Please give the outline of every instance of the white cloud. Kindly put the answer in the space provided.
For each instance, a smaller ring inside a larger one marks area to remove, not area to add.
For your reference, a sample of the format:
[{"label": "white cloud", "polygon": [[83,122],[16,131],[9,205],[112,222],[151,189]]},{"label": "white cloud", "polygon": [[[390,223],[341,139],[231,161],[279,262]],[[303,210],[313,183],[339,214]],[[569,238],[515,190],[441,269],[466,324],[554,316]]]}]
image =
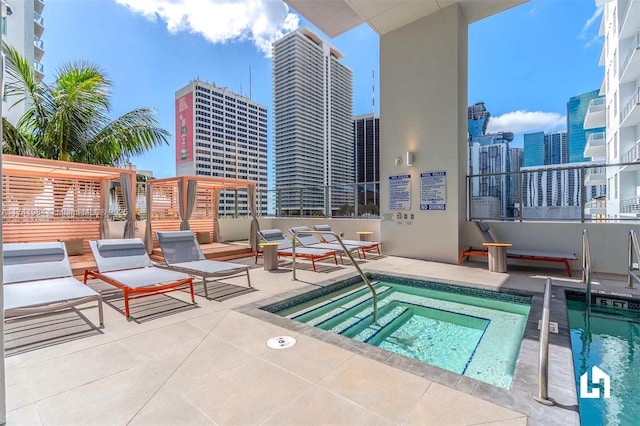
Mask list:
[{"label": "white cloud", "polygon": [[271,56],[271,43],[291,31],[297,29],[299,22],[299,16],[289,12],[289,7],[281,0],[115,0],[121,4],[153,21],[159,19],[166,23],[168,30],[173,33],[181,31],[186,31],[199,34],[212,43],[223,43],[235,40],[251,40],[257,48],[267,56]]},{"label": "white cloud", "polygon": [[492,116],[489,121],[487,132],[492,133],[502,131],[517,133],[540,131],[550,131],[566,126],[566,117],[557,113],[534,111],[519,111],[510,112],[496,117]]},{"label": "white cloud", "polygon": [[588,36],[586,34],[589,28],[595,23],[598,18],[602,15],[604,8],[603,6],[599,6],[592,15],[585,23],[581,32],[578,36],[579,39],[584,39]]}]

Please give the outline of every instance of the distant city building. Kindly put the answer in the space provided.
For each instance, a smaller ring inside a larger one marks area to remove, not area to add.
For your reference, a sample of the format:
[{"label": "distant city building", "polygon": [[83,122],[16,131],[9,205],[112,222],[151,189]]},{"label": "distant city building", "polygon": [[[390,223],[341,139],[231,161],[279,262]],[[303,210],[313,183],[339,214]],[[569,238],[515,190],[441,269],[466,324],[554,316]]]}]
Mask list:
[{"label": "distant city building", "polygon": [[[257,191],[264,193],[267,188],[268,171],[267,160],[267,108],[245,97],[230,91],[202,81],[194,80],[176,92],[175,97],[176,171],[177,176],[207,176],[248,180],[257,182]],[[236,191],[222,191],[218,208],[220,215],[236,215]],[[237,198],[237,215],[248,215],[247,193],[239,192]],[[267,196],[258,198],[258,208],[265,214],[267,207]]]},{"label": "distant city building", "polygon": [[[380,178],[380,140],[379,125],[380,119],[376,114],[371,113],[353,117],[353,130],[355,153],[354,157],[355,161],[355,178],[357,183],[364,183],[379,182]],[[379,195],[377,186],[362,186],[359,191],[359,197],[358,204],[363,205],[371,203],[378,205]]]},{"label": "distant city building", "polygon": [[567,134],[567,130],[563,130],[545,134],[542,132],[529,133],[524,135],[524,166],[526,167],[547,165],[564,164],[569,162],[569,150]]},{"label": "distant city building", "polygon": [[[1,28],[3,41],[15,48],[20,54],[24,56],[33,69],[36,81],[40,82],[44,77],[44,68],[41,61],[45,52],[42,37],[44,29],[44,21],[42,15],[44,7],[44,0],[21,0],[19,1],[10,1],[8,6],[5,2],[1,2],[2,13]],[[24,102],[13,105],[18,98],[14,96],[7,96],[3,101],[2,112],[9,122],[15,125],[24,114],[29,105]]]},{"label": "distant city building", "polygon": [[[353,205],[353,191],[334,188],[327,195],[321,187],[317,190],[305,190],[302,199],[297,187],[344,185],[354,183],[354,148],[352,106],[352,71],[341,62],[344,55],[308,28],[301,28],[288,34],[273,44],[273,67],[275,170],[276,189],[280,190],[279,206],[282,214],[300,214],[300,207],[307,214],[323,213],[329,215],[346,205]],[[329,200],[329,205],[325,205],[325,199]]]},{"label": "distant city building", "polygon": [[490,113],[486,109],[484,102],[480,102],[468,107],[468,130],[470,139],[479,136],[486,134],[490,116]]},{"label": "distant city building", "polygon": [[586,130],[584,128],[584,120],[591,100],[599,98],[599,90],[594,90],[577,96],[571,97],[567,105],[567,123],[569,163],[590,161],[590,159],[584,157],[584,153],[586,142],[590,135],[595,133],[604,132],[605,126]]},{"label": "distant city building", "polygon": [[[565,164],[549,165],[531,167],[525,167],[521,168],[523,187],[523,201],[522,214],[525,219],[570,219],[579,220],[581,216],[582,195],[581,191],[583,179],[582,169],[578,167],[570,169],[563,169],[569,166]],[[587,200],[603,195],[606,189],[603,185],[587,186],[585,196]],[[572,164],[571,166],[594,166],[593,162]]]},{"label": "distant city building", "polygon": [[[597,132],[589,135],[583,156],[593,158],[604,158],[607,164],[635,162],[640,161],[640,81],[638,71],[640,67],[640,0],[614,0],[600,3],[604,8],[598,34],[605,37],[600,58],[600,65],[604,65],[604,76],[600,91],[603,96],[590,101],[584,123],[584,130],[590,130],[605,127],[605,132]],[[606,172],[607,192],[606,213],[609,218],[640,218],[640,170],[635,167],[607,167]]]}]

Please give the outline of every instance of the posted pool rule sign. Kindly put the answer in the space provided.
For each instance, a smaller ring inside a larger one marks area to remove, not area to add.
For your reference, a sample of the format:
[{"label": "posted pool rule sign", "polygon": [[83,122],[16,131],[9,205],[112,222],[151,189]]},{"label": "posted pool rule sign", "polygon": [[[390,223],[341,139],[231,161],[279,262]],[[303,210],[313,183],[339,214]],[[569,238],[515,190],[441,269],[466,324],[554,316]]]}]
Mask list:
[{"label": "posted pool rule sign", "polygon": [[397,211],[410,210],[411,206],[410,179],[411,179],[410,175],[397,175],[389,177],[389,188],[390,202],[389,209],[392,211]]},{"label": "posted pool rule sign", "polygon": [[446,171],[435,171],[433,172],[420,173],[420,210],[446,210]]}]

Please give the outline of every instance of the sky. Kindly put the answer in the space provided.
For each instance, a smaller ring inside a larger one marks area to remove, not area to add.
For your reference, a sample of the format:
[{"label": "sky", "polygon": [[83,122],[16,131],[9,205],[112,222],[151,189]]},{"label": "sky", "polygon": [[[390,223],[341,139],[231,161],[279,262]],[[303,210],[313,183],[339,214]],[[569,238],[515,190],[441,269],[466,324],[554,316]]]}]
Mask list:
[{"label": "sky", "polygon": [[[161,126],[172,134],[170,144],[130,160],[141,169],[151,169],[156,177],[175,176],[174,123],[175,91],[197,78],[248,96],[269,109],[269,143],[272,148],[272,83],[270,49],[271,42],[297,27],[306,26],[316,29],[280,0],[47,0],[44,8],[45,81],[52,81],[60,64],[77,61],[89,61],[101,67],[113,82],[111,114],[114,118],[137,107],[154,107]],[[522,133],[566,129],[566,104],[570,97],[600,88],[604,68],[597,66],[603,39],[597,36],[602,10],[597,8],[594,0],[533,0],[469,26],[469,104],[483,101],[492,116],[488,131],[511,131],[516,133],[515,146],[522,145]],[[345,55],[343,62],[353,71],[353,114],[357,115],[379,110],[379,36],[365,24],[329,41]]]}]

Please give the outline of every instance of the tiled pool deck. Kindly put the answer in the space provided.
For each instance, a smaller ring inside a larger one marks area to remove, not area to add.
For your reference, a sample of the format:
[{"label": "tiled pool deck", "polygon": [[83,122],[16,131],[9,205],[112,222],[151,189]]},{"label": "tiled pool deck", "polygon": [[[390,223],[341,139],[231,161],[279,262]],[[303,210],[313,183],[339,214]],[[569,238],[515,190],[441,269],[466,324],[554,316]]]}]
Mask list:
[{"label": "tiled pool deck", "polygon": [[[363,270],[514,291],[537,292],[511,390],[501,389],[285,319],[257,308],[353,274],[354,267],[321,263],[316,274],[305,263],[294,282],[290,270],[268,272],[259,267],[251,271],[255,291],[246,291],[246,277],[226,279],[213,293],[216,300],[205,300],[201,286],[197,285],[197,306],[191,306],[186,292],[132,301],[133,322],[122,316],[122,299],[116,295],[106,297],[104,330],[96,330],[87,321],[97,323],[97,309],[88,307],[76,312],[6,324],[6,367],[8,424],[22,425],[121,424],[143,425],[232,424],[324,424],[473,425],[578,424],[578,418],[563,291],[555,287],[551,321],[558,321],[561,333],[551,336],[549,394],[559,405],[549,408],[533,402],[529,395],[537,391],[536,367],[538,348],[536,327],[545,277],[552,276],[555,285],[582,289],[579,278],[569,279],[558,270],[512,268],[509,274],[488,273],[484,263],[471,262],[458,266],[393,257],[384,257],[360,263]],[[621,276],[594,276],[594,290],[640,294],[626,289]],[[294,336],[298,344],[286,350],[271,350],[266,345],[267,339],[283,335]],[[111,289],[98,282],[90,283],[95,289]],[[287,268],[291,263],[282,261],[281,266]]]}]

